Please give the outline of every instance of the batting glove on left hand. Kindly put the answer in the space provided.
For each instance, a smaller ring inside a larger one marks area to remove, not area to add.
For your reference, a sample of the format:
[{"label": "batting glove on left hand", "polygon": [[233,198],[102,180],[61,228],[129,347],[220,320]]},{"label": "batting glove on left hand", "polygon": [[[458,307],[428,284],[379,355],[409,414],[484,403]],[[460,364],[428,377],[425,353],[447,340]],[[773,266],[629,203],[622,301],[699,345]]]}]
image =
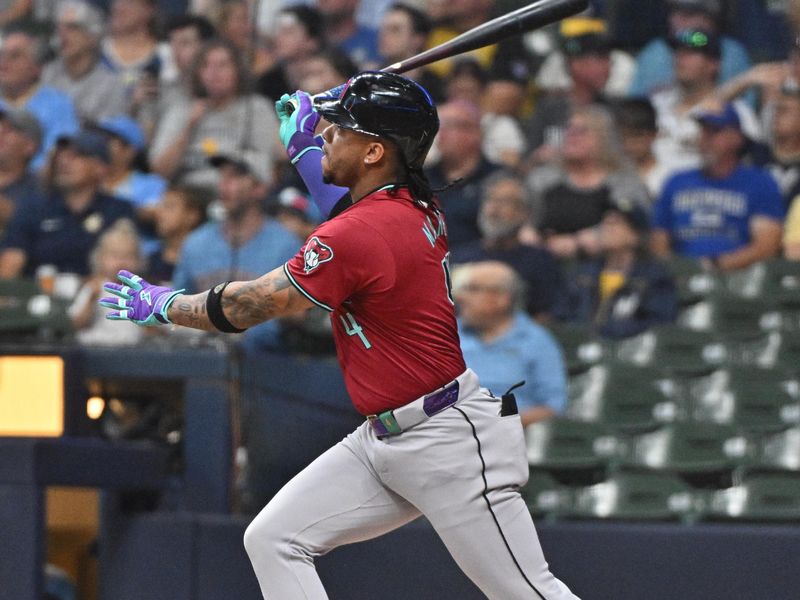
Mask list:
[{"label": "batting glove on left hand", "polygon": [[174,299],[184,291],[151,284],[140,277],[126,270],[121,270],[117,275],[118,280],[123,283],[107,282],[103,285],[103,291],[114,296],[100,299],[99,304],[106,308],[113,309],[106,315],[106,319],[129,321],[141,326],[147,326],[166,325],[171,323],[167,316],[167,312]]},{"label": "batting glove on left hand", "polygon": [[[275,104],[277,113],[280,120],[280,138],[293,165],[308,149],[320,149],[320,143],[315,137],[315,129],[321,117],[314,108],[310,95],[300,90],[291,95],[285,94]],[[289,105],[294,109],[290,114]]]}]

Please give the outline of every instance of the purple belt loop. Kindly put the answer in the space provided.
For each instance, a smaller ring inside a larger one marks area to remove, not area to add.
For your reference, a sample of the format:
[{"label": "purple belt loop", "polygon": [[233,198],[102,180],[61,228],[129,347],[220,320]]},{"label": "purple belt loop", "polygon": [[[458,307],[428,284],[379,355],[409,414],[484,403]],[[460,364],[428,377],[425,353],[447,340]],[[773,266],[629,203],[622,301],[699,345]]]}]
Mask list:
[{"label": "purple belt loop", "polygon": [[459,393],[459,382],[456,380],[443,390],[433,393],[425,397],[423,401],[423,410],[429,417],[450,406],[457,402]]}]

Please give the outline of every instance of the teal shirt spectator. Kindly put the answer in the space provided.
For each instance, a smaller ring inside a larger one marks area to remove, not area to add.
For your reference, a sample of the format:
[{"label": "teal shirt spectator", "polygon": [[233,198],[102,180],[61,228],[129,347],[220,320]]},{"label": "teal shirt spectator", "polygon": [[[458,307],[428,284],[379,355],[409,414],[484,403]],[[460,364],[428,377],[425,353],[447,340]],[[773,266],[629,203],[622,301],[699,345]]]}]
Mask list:
[{"label": "teal shirt spectator", "polygon": [[548,331],[521,311],[516,311],[511,329],[498,338],[487,343],[482,341],[476,334],[459,322],[459,332],[462,350],[467,366],[478,374],[482,386],[489,388],[496,397],[503,394],[513,385],[525,379],[526,384],[514,391],[520,412],[539,406],[546,406],[560,414],[565,409],[567,397],[566,371],[561,350],[556,341]]},{"label": "teal shirt spectator", "polygon": [[[673,62],[673,50],[664,38],[658,38],[653,40],[644,47],[637,57],[636,71],[629,90],[628,95],[634,97],[649,96],[654,92],[673,83],[674,79]],[[743,45],[730,37],[721,36],[721,59],[718,83],[723,83],[748,69],[752,65],[747,51]]]},{"label": "teal shirt spectator", "polygon": [[[277,222],[266,220],[260,231],[238,248],[233,247],[226,239],[220,223],[208,223],[198,228],[186,239],[174,271],[173,284],[174,289],[184,289],[189,293],[199,293],[225,281],[252,280],[282,265],[297,253],[303,242]],[[245,342],[261,348],[275,348],[280,346],[280,327],[277,321],[268,321],[250,329],[244,334]]]},{"label": "teal shirt spectator", "polygon": [[[39,121],[42,131],[43,137],[41,146],[31,162],[30,169],[35,172],[40,170],[54,145],[60,137],[73,135],[80,129],[73,102],[67,94],[49,86],[39,86],[35,93],[31,96],[23,106],[11,106],[11,108],[25,109],[35,116]],[[0,107],[10,106],[4,99],[0,99]]]}]

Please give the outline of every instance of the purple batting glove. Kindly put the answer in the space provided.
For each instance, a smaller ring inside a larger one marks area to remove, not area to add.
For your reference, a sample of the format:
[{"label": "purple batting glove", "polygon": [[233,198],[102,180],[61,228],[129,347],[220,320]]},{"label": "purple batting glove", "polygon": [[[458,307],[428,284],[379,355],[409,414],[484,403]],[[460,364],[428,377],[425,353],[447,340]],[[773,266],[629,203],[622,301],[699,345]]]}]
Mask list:
[{"label": "purple batting glove", "polygon": [[100,299],[99,304],[106,308],[113,309],[106,315],[106,319],[129,321],[141,326],[152,326],[170,324],[167,314],[169,307],[176,297],[185,290],[174,290],[170,288],[151,284],[140,277],[126,270],[121,270],[116,277],[123,283],[107,282],[103,285],[103,291],[114,296]]},{"label": "purple batting glove", "polygon": [[313,149],[320,150],[319,140],[315,138],[315,129],[321,117],[314,108],[311,97],[306,92],[298,91],[291,95],[285,94],[275,104],[277,113],[280,120],[280,138],[293,165],[306,152]]}]

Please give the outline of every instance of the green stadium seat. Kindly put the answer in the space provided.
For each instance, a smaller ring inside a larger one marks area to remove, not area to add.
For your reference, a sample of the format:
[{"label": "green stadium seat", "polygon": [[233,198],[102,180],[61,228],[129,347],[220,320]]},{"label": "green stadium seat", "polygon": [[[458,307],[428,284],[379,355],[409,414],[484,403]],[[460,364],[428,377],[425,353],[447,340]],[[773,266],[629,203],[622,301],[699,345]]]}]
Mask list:
[{"label": "green stadium seat", "polygon": [[535,518],[547,515],[554,516],[570,511],[572,506],[573,490],[557,481],[554,477],[545,471],[532,469],[527,483],[520,491],[531,513]]},{"label": "green stadium seat", "polygon": [[0,280],[0,333],[6,339],[14,339],[38,337],[60,337],[69,333],[72,329],[70,321],[66,313],[66,303],[41,293],[36,282],[31,279],[13,279],[11,280]]},{"label": "green stadium seat", "polygon": [[762,298],[745,298],[730,292],[715,292],[701,301],[684,308],[679,315],[677,321],[679,325],[695,331],[710,331],[730,337],[745,336],[782,329],[782,315],[775,305]]},{"label": "green stadium seat", "polygon": [[691,488],[678,477],[669,474],[646,472],[620,471],[609,477],[606,481],[586,487],[576,492],[572,511],[569,516],[581,518],[591,518],[629,520],[669,520],[686,519],[694,507],[694,500]]},{"label": "green stadium seat", "polygon": [[694,421],[737,426],[740,429],[752,432],[776,431],[800,423],[800,403],[798,399],[798,382],[790,377],[784,376],[777,372],[760,369],[740,367],[736,369],[718,371],[690,387],[690,416]]},{"label": "green stadium seat", "polygon": [[757,470],[776,471],[789,471],[800,472],[800,426],[795,426],[779,432],[763,436],[757,441],[758,448],[755,459],[750,467]]},{"label": "green stadium seat", "polygon": [[649,366],[666,372],[678,374],[689,374],[710,372],[724,364],[728,357],[728,350],[721,338],[710,332],[694,331],[675,325],[671,325],[653,329],[635,337],[624,340],[617,345],[616,356],[620,361],[640,366]]},{"label": "green stadium seat", "polygon": [[735,486],[713,492],[704,513],[704,518],[763,522],[768,521],[788,521],[795,522],[800,520],[800,474],[754,474],[746,477]]},{"label": "green stadium seat", "polygon": [[746,441],[733,427],[727,426],[685,422],[670,424],[653,431],[634,436],[621,463],[626,466],[683,474],[708,474],[731,470],[743,461],[746,450]]},{"label": "green stadium seat", "polygon": [[527,458],[531,467],[548,471],[583,470],[588,469],[603,468],[618,450],[618,441],[608,428],[600,424],[583,422],[560,418],[554,418],[532,424],[526,427]]},{"label": "green stadium seat", "polygon": [[616,430],[643,430],[679,419],[681,410],[672,395],[675,391],[673,382],[663,376],[659,370],[610,361],[592,367],[583,373],[569,377],[569,399],[565,415],[575,420],[602,423]]},{"label": "green stadium seat", "polygon": [[800,305],[800,261],[791,261],[783,259],[772,259],[759,264],[763,270],[760,283],[760,296],[769,298],[777,303],[797,306]]},{"label": "green stadium seat", "polygon": [[679,304],[684,305],[691,304],[700,300],[721,287],[721,282],[719,276],[704,269],[699,260],[690,257],[678,256],[673,256],[665,264],[673,277],[678,291]]},{"label": "green stadium seat", "polygon": [[609,343],[602,340],[591,331],[588,326],[566,323],[552,323],[547,327],[561,346],[565,363],[568,373],[577,373],[602,360],[608,352],[607,347]]}]

